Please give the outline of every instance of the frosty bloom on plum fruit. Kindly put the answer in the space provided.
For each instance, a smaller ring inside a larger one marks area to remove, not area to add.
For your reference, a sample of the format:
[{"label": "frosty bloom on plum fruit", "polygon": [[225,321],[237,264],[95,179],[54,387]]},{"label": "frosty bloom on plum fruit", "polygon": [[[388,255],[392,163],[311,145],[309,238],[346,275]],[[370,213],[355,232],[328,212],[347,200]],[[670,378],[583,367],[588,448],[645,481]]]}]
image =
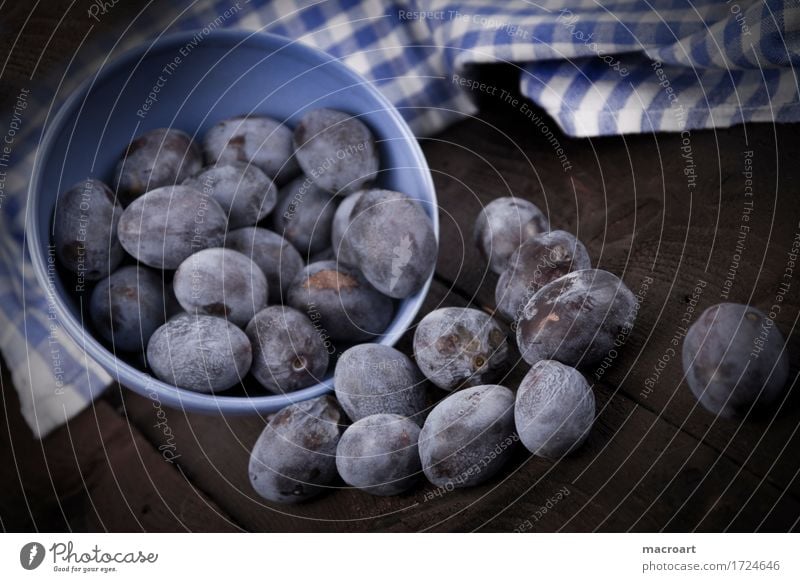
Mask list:
[{"label": "frosty bloom on plum fruit", "polygon": [[175,386],[199,392],[213,393],[223,391],[239,383],[247,373],[253,360],[250,342],[243,331],[231,323],[219,318],[201,315],[179,314],[157,329],[150,338],[147,349],[148,364],[158,378]]},{"label": "frosty bloom on plum fruit", "polygon": [[271,306],[257,313],[247,326],[245,330],[253,349],[253,363],[250,372],[264,388],[273,393],[289,392],[315,384],[322,380],[328,366],[329,356],[323,341],[307,316],[292,308],[283,306]]},{"label": "frosty bloom on plum fruit", "polygon": [[452,394],[439,403],[430,413],[419,436],[419,451],[424,472],[429,481],[437,486],[458,488],[477,485],[486,481],[496,474],[509,459],[517,439],[514,430],[514,394],[506,387],[495,385],[486,385],[466,389]]},{"label": "frosty bloom on plum fruit", "polygon": [[219,122],[206,132],[202,147],[208,165],[240,162],[258,167],[269,177],[277,180],[280,185],[298,173],[298,167],[293,152],[291,130],[279,121],[265,116],[234,117]]},{"label": "frosty bloom on plum fruit", "polygon": [[284,301],[286,292],[289,286],[304,265],[304,261],[297,250],[285,239],[280,235],[264,228],[254,227],[245,227],[240,229],[230,231],[226,233],[225,242],[225,247],[240,252],[253,261],[262,271],[267,278],[268,290],[268,300],[272,303],[280,303]]},{"label": "frosty bloom on plum fruit", "polygon": [[346,483],[373,495],[397,495],[414,486],[421,476],[421,465],[418,450],[419,426],[407,418],[394,414],[375,414],[359,420],[346,429],[339,441],[337,449],[336,463],[339,474]]},{"label": "frosty bloom on plum fruit", "polygon": [[211,248],[194,253],[179,266],[174,277],[173,286],[177,300],[186,312],[222,317],[243,328],[252,319],[256,312],[264,308],[267,303],[267,282],[263,273],[254,262],[244,255],[234,250],[222,248]]},{"label": "frosty bloom on plum fruit", "polygon": [[128,145],[116,168],[114,184],[121,201],[126,205],[146,192],[164,186],[179,184],[189,177],[199,172],[202,166],[202,157],[200,149],[192,140],[190,136],[182,131],[171,128],[161,128],[149,131],[138,137]]},{"label": "frosty bloom on plum fruit", "polygon": [[209,167],[200,173],[185,180],[183,184],[192,187],[201,192],[210,196],[219,203],[228,216],[228,228],[235,228],[254,225],[270,213],[277,202],[277,190],[271,180],[256,166],[239,163]]},{"label": "frosty bloom on plum fruit", "polygon": [[190,255],[205,248],[222,246],[227,225],[225,212],[214,199],[190,187],[181,185],[158,188],[150,191],[138,198],[126,208],[119,220],[118,235],[123,248],[132,256],[148,266],[163,269],[175,269]]},{"label": "frosty bloom on plum fruit", "polygon": [[403,193],[387,190],[368,190],[361,194],[350,213],[349,223],[343,235],[342,246],[346,245],[348,254],[370,283],[383,294],[395,298],[408,297],[422,288],[435,268],[438,246],[431,221],[419,203]]},{"label": "frosty bloom on plum fruit", "polygon": [[502,197],[494,200],[483,208],[475,221],[473,236],[476,245],[492,271],[499,275],[507,268],[509,258],[524,241],[531,237],[549,230],[549,224],[547,219],[537,206],[526,200],[515,197]]},{"label": "frosty bloom on plum fruit", "polygon": [[772,320],[759,310],[751,306],[729,303],[723,303],[708,308],[690,328],[684,340],[682,352],[682,360],[687,382],[693,394],[706,409],[723,417],[740,418],[751,412],[758,413],[772,408],[783,393],[789,374],[789,362],[783,336]]},{"label": "frosty bloom on plum fruit", "polygon": [[288,406],[273,416],[255,443],[250,457],[249,468],[250,481],[254,490],[262,497],[270,501],[288,504],[302,502],[319,494],[336,479],[336,450],[346,420],[335,399],[327,395]]},{"label": "frosty bloom on plum fruit", "polygon": [[363,190],[354,193],[346,197],[339,205],[335,212],[331,227],[331,236],[332,250],[336,258],[340,261],[349,264],[356,264],[355,254],[350,248],[349,242],[345,235],[349,228],[352,211],[358,201],[365,191]]},{"label": "frosty bloom on plum fruit", "polygon": [[498,310],[509,319],[516,320],[529,300],[540,288],[554,280],[572,271],[591,268],[590,258],[583,244],[572,235],[564,231],[556,230],[532,236],[520,245],[508,261],[507,267],[501,274],[496,287],[495,298]]},{"label": "frosty bloom on plum fruit", "polygon": [[461,386],[474,386],[497,380],[506,370],[509,364],[509,352],[506,333],[490,315],[474,309],[449,307],[433,311],[423,318],[414,334],[414,353],[418,365],[427,378],[440,388],[451,391]]},{"label": "frosty bloom on plum fruit", "polygon": [[515,407],[515,423],[521,442],[532,453],[550,459],[557,459],[577,449],[587,437],[595,418],[595,398],[590,386],[583,376],[573,368],[552,360],[542,360],[535,364],[521,382],[517,392]]},{"label": "frosty bloom on plum fruit", "polygon": [[63,266],[73,273],[78,275],[89,281],[98,280],[106,276],[123,260],[124,252],[117,235],[117,226],[124,210],[116,201],[113,193],[106,184],[96,179],[88,178],[76,184],[60,196],[55,209],[53,221],[53,237],[56,254]]},{"label": "frosty bloom on plum fruit", "polygon": [[533,364],[541,360],[554,359],[570,366],[588,366],[601,360],[613,347],[615,339],[621,334],[626,335],[633,327],[636,315],[636,300],[634,295],[620,279],[607,271],[590,269],[570,273],[544,286],[528,301],[517,323],[517,345],[526,362]]},{"label": "frosty bloom on plum fruit", "polygon": [[426,382],[416,365],[406,355],[391,347],[379,344],[361,344],[353,347],[344,352],[337,363],[334,380],[337,398],[350,419],[354,421],[374,414],[385,413],[399,414],[420,423],[426,404]]},{"label": "frosty bloom on plum fruit", "polygon": [[331,242],[331,228],[336,206],[331,195],[318,187],[309,179],[301,176],[291,182],[280,191],[277,204],[271,219],[272,228],[295,246],[304,258],[328,247]]},{"label": "frosty bloom on plum fruit", "polygon": [[334,194],[347,194],[355,191],[376,178],[379,168],[380,160],[374,138],[369,129],[362,121],[346,113],[330,109],[316,109],[305,114],[295,129],[293,139],[296,157],[305,174],[314,181],[318,187]]},{"label": "frosty bloom on plum fruit", "polygon": [[117,350],[124,351],[144,351],[153,332],[165,322],[172,309],[164,292],[164,281],[158,272],[143,266],[128,265],[121,268],[95,286],[90,298],[89,313],[92,321],[99,334]]},{"label": "frosty bloom on plum fruit", "polygon": [[391,320],[394,308],[391,300],[374,289],[358,270],[334,261],[324,261],[307,265],[297,276],[288,291],[288,304],[311,317],[312,321],[317,320],[331,338],[338,341],[355,342],[372,340],[383,332]]}]

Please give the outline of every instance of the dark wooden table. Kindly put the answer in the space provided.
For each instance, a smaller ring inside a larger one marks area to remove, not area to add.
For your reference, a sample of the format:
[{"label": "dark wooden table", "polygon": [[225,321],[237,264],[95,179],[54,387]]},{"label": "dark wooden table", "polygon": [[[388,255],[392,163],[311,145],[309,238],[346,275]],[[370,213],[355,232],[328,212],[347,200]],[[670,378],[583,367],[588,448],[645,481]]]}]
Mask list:
[{"label": "dark wooden table", "polygon": [[[800,348],[800,270],[795,269],[776,322],[789,339],[792,388],[775,416],[741,421],[718,420],[698,406],[682,379],[680,360],[671,350],[698,285],[703,285],[695,309],[723,301],[744,212],[745,158],[752,151],[753,212],[727,299],[770,310],[786,271],[792,241],[800,235],[798,126],[762,124],[690,133],[697,187],[688,189],[682,136],[669,134],[578,140],[565,138],[550,124],[572,167],[565,171],[549,136],[516,108],[484,96],[480,115],[422,143],[435,180],[440,205],[441,247],[434,283],[421,313],[446,305],[471,305],[493,311],[495,276],[488,273],[471,240],[472,224],[481,207],[496,197],[512,194],[529,199],[548,212],[553,226],[573,232],[586,244],[595,265],[619,274],[643,298],[636,327],[618,358],[594,385],[599,415],[587,444],[575,455],[554,464],[519,452],[510,466],[483,487],[439,493],[429,484],[400,497],[380,498],[342,487],[302,506],[279,506],[264,502],[251,491],[247,476],[248,453],[266,421],[256,417],[203,416],[155,406],[152,401],[117,386],[76,418],[41,441],[35,440],[20,416],[18,399],[5,369],[2,378],[2,426],[0,437],[0,527],[5,530],[212,531],[630,531],[785,531],[798,529],[800,514],[800,408],[796,389]],[[518,364],[503,382],[514,389],[528,367]],[[513,75],[494,69],[489,79],[513,88]],[[398,347],[411,354],[408,333]],[[165,461],[165,449],[175,454],[172,462]]]}]

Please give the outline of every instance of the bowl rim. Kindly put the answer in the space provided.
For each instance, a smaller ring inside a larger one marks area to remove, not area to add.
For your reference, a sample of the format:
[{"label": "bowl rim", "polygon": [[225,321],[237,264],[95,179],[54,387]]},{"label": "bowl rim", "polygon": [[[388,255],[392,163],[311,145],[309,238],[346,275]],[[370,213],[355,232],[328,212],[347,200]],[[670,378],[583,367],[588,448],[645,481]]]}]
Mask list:
[{"label": "bowl rim", "polygon": [[[264,396],[230,396],[192,391],[166,383],[122,360],[90,333],[67,308],[63,299],[53,290],[40,249],[44,243],[38,224],[40,187],[44,165],[42,161],[49,158],[66,119],[79,108],[96,82],[104,77],[148,56],[150,52],[167,46],[186,43],[200,32],[194,29],[162,36],[132,47],[94,71],[65,99],[49,122],[45,120],[46,127],[36,151],[28,187],[25,236],[24,244],[29,246],[29,253],[37,281],[49,297],[58,321],[85,355],[97,363],[119,384],[141,395],[163,404],[193,412],[236,414],[270,413],[294,403],[316,397],[333,391],[333,376],[317,384],[293,392]],[[204,36],[203,43],[235,43],[232,48],[249,42],[272,52],[288,49],[298,52],[322,65],[330,63],[354,84],[362,85],[385,108],[381,112],[392,118],[411,150],[418,171],[430,196],[431,218],[435,238],[439,242],[439,223],[437,197],[431,173],[416,137],[397,109],[372,82],[337,58],[314,47],[284,36],[266,32],[237,29],[212,30]],[[399,318],[392,321],[393,333],[381,337],[376,343],[393,346],[408,329],[421,308],[433,280],[433,271]]]}]

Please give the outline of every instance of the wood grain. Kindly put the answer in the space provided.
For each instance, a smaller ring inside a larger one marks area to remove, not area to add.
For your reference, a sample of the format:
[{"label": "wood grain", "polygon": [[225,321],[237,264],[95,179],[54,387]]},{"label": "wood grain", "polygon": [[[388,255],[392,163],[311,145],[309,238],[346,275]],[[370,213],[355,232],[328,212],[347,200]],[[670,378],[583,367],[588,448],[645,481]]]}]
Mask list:
[{"label": "wood grain", "polygon": [[186,480],[175,465],[170,463],[130,424],[104,400],[100,400],[41,441],[35,438],[19,413],[19,401],[4,367],[0,364],[3,369],[2,384],[2,412],[3,426],[0,432],[0,466],[4,467],[0,481],[0,527],[5,531],[190,531],[196,530],[235,531],[240,527],[220,509],[218,505]]}]

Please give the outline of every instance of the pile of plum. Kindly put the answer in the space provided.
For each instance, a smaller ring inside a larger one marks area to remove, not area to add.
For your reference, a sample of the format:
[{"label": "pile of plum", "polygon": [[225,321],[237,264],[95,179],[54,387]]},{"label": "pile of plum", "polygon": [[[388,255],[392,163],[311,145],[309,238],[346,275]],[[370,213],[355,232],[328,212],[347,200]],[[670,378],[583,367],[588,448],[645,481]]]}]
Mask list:
[{"label": "pile of plum", "polygon": [[96,333],[119,355],[137,354],[147,370],[163,381],[185,389],[209,393],[226,391],[251,376],[268,392],[283,393],[314,385],[325,377],[334,342],[344,346],[373,340],[382,334],[392,320],[396,302],[422,289],[435,265],[437,245],[432,223],[420,203],[403,193],[371,187],[380,172],[380,154],[374,137],[363,121],[337,110],[319,109],[307,113],[293,130],[269,117],[232,118],[216,124],[204,136],[202,148],[185,133],[175,129],[152,129],[129,144],[117,165],[112,187],[89,177],[59,197],[54,215],[54,245],[61,265],[83,282],[97,281],[89,299],[89,316]]},{"label": "pile of plum", "polygon": [[[595,400],[589,383],[577,368],[597,364],[633,326],[638,307],[635,298],[621,280],[607,271],[592,270],[586,249],[575,237],[563,231],[550,231],[547,219],[534,204],[514,197],[497,199],[483,209],[475,225],[475,241],[493,271],[501,275],[497,287],[497,308],[516,331],[516,342],[523,359],[532,366],[515,392],[499,384],[513,364],[513,351],[504,323],[478,309],[447,307],[428,313],[418,324],[413,338],[414,361],[394,348],[375,344],[356,345],[341,354],[334,375],[335,397],[327,396],[293,405],[273,416],[254,447],[250,463],[250,480],[260,495],[272,501],[290,503],[310,498],[332,484],[338,474],[347,484],[376,495],[394,495],[410,489],[423,475],[433,484],[447,490],[484,483],[501,469],[520,443],[536,455],[555,460],[577,449],[584,442],[595,419]],[[430,384],[450,394],[430,408],[428,389]]]},{"label": "pile of plum", "polygon": [[[181,130],[153,129],[131,143],[117,165],[112,188],[90,177],[60,196],[54,218],[54,242],[60,263],[76,277],[95,282],[88,309],[95,331],[115,352],[139,354],[147,371],[179,388],[216,394],[252,378],[265,390],[279,395],[313,385],[326,376],[335,352],[334,393],[294,404],[272,415],[252,450],[249,471],[254,490],[268,501],[294,503],[309,499],[342,480],[351,486],[379,496],[401,494],[425,477],[436,486],[448,489],[482,484],[500,470],[520,443],[533,454],[556,461],[581,447],[595,420],[595,398],[583,372],[608,358],[629,337],[639,309],[636,297],[615,274],[593,268],[585,246],[570,233],[552,228],[536,205],[516,197],[498,198],[481,210],[474,227],[475,243],[498,279],[495,295],[498,319],[478,309],[447,307],[426,314],[414,331],[412,359],[394,348],[373,342],[391,323],[396,302],[421,290],[436,265],[437,243],[432,224],[420,203],[406,194],[373,187],[381,170],[377,141],[363,122],[342,112],[322,108],[306,114],[294,129],[267,117],[234,118],[217,123],[204,137],[202,148]],[[762,312],[746,306],[723,304],[709,308],[689,330],[682,351],[688,384],[705,408],[724,416],[736,416],[776,401],[789,374],[783,339]],[[515,391],[501,385],[516,354],[504,322],[510,322],[518,353],[531,367]]]},{"label": "pile of plum", "polygon": [[[555,461],[577,450],[588,436],[596,415],[593,390],[582,373],[597,366],[628,339],[640,307],[634,295],[616,275],[593,268],[584,245],[568,232],[552,230],[538,207],[524,200],[511,197],[497,199],[483,209],[475,223],[475,241],[491,270],[500,275],[496,288],[497,312],[512,325],[521,357],[532,366],[515,391],[498,384],[514,362],[508,336],[502,323],[483,311],[469,308],[440,308],[424,316],[414,332],[414,361],[391,347],[373,344],[355,345],[342,355],[335,370],[335,396],[324,396],[288,407],[272,417],[256,443],[250,459],[250,478],[255,490],[266,499],[286,504],[307,500],[334,484],[338,476],[349,485],[375,495],[395,495],[411,489],[423,477],[444,491],[481,484],[497,473],[511,457],[519,442],[536,456]],[[782,336],[763,313],[747,305],[723,304],[709,308],[689,330],[683,349],[688,385],[706,408],[722,416],[740,416],[777,401],[789,372]],[[450,394],[430,408],[427,390],[429,383]],[[757,348],[759,356],[747,358],[747,351]]]}]

